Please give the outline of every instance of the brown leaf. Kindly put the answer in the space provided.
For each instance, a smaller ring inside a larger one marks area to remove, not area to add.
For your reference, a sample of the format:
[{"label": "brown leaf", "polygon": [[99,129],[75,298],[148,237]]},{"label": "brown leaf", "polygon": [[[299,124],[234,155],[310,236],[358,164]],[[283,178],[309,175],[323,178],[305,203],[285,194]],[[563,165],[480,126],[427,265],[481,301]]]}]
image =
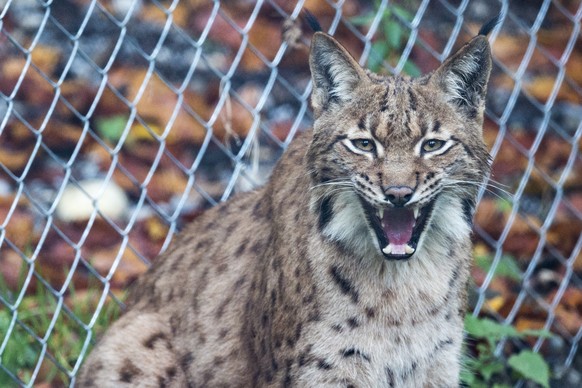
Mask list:
[{"label": "brown leaf", "polygon": [[531,259],[531,258],[537,247],[540,238],[534,227],[539,229],[541,226],[541,221],[536,217],[529,215],[525,215],[517,214],[513,221],[509,232],[503,246],[505,251],[512,254],[518,258],[527,259]]},{"label": "brown leaf", "polygon": [[[556,82],[558,82],[555,75],[542,75],[535,77],[531,82],[525,82],[524,87],[527,92],[542,103],[546,103],[550,96],[554,93],[554,89],[557,87]],[[559,87],[557,94],[557,100],[562,101],[569,101],[577,104],[582,103],[582,96],[569,86],[566,82],[562,82],[558,87]]]},{"label": "brown leaf", "polygon": [[[559,250],[567,259],[571,254],[582,232],[582,221],[576,217],[569,218],[565,217],[558,213],[547,234],[547,243]],[[582,262],[578,265],[582,266]]]},{"label": "brown leaf", "polygon": [[45,128],[43,131],[43,141],[51,150],[56,151],[70,149],[74,149],[80,140],[83,132],[82,126],[65,122],[53,116],[47,123]]},{"label": "brown leaf", "polygon": [[[28,104],[37,106],[38,108],[42,107],[43,113],[47,110],[55,96],[55,92],[54,88],[38,70],[31,66],[26,67],[26,60],[22,58],[11,58],[2,62],[1,69],[0,92],[10,96],[24,71],[24,75],[15,98],[28,102]],[[40,111],[34,113],[41,115]]]},{"label": "brown leaf", "polygon": [[582,72],[579,70],[582,69],[582,54],[578,51],[573,51],[570,56],[566,64],[566,75],[576,82],[580,86],[582,86]]},{"label": "brown leaf", "polygon": [[[171,130],[165,139],[169,144],[185,141],[198,144],[203,140],[206,134],[206,130],[200,122],[188,113],[175,91],[155,74],[148,76],[146,70],[131,71],[127,69],[120,69],[111,78],[111,83],[119,90],[125,90],[124,97],[134,102],[145,82],[145,89],[136,105],[139,116],[146,122],[159,130],[158,136],[162,134],[171,119],[174,119]],[[204,120],[208,120],[212,112],[204,97],[188,90],[183,97],[189,108]],[[116,96],[112,102],[116,104]]]},{"label": "brown leaf", "polygon": [[503,230],[505,223],[505,217],[499,209],[495,199],[485,197],[479,203],[475,215],[475,223],[485,230],[490,235],[494,238],[499,238]]},{"label": "brown leaf", "polygon": [[533,330],[539,330],[543,329],[545,324],[545,320],[528,317],[518,317],[515,322],[515,327],[518,331]]},{"label": "brown leaf", "polygon": [[58,63],[60,58],[60,54],[58,50],[53,47],[46,46],[40,45],[36,45],[31,53],[32,61],[36,67],[46,75],[49,76],[53,74],[56,67]]},{"label": "brown leaf", "polygon": [[34,246],[39,237],[34,230],[34,223],[32,215],[29,210],[21,208],[15,209],[10,216],[10,219],[6,223],[6,218],[8,215],[9,208],[0,207],[0,222],[5,225],[5,237],[15,246],[22,251],[30,250],[32,246]]},{"label": "brown leaf", "polygon": [[165,239],[168,233],[169,229],[168,224],[164,223],[157,217],[149,217],[145,222],[145,227],[149,238],[155,241],[161,241]]},{"label": "brown leaf", "polygon": [[[520,35],[505,35],[503,34],[496,37],[494,44],[492,46],[492,52],[494,57],[501,62],[513,72],[517,71],[525,56],[529,44],[530,36],[526,34]],[[534,50],[528,66],[531,69],[535,69],[539,72],[555,68],[550,59],[539,50]]]},{"label": "brown leaf", "polygon": [[[127,286],[141,274],[147,270],[147,266],[130,248],[126,247],[121,254],[121,259],[116,268],[112,278],[112,286],[123,288]],[[88,254],[90,264],[103,276],[107,276],[113,268],[115,261],[121,250],[121,244],[117,244],[111,247],[97,250]]]},{"label": "brown leaf", "polygon": [[176,168],[171,169],[158,170],[150,182],[147,187],[149,197],[156,202],[161,201],[168,201],[172,196],[183,193],[187,187],[188,177]]},{"label": "brown leaf", "polygon": [[495,179],[501,181],[504,179],[513,181],[515,176],[521,176],[527,165],[528,161],[527,157],[523,155],[509,139],[506,134],[506,138],[503,140],[492,165],[492,174]]},{"label": "brown leaf", "polygon": [[31,157],[31,154],[34,148],[34,145],[27,146],[22,149],[14,149],[4,144],[0,153],[0,164],[1,164],[14,173],[18,173],[22,172],[24,168],[27,164]]},{"label": "brown leaf", "polygon": [[[281,26],[278,22],[277,24],[271,23],[267,20],[262,20],[262,22],[255,22],[249,31],[249,42],[255,49],[261,53],[264,58],[268,61],[273,61],[281,45],[282,41],[282,35]],[[258,71],[266,68],[265,62],[251,50],[247,48],[244,53],[241,61],[241,65],[244,70],[249,72]]]},{"label": "brown leaf", "polygon": [[[19,254],[12,250],[7,248],[4,248],[5,244],[0,250],[0,274],[7,287],[12,290],[19,290],[21,278],[22,272],[26,268],[24,259]],[[30,287],[30,288],[34,287],[34,283],[28,287]]]},{"label": "brown leaf", "polygon": [[[84,115],[88,113],[88,110],[93,103],[97,93],[97,90],[85,80],[81,79],[65,80],[60,88],[63,98],[78,112]],[[63,103],[59,102],[57,105],[57,112],[63,117],[69,117],[72,113],[68,107],[65,107]]]},{"label": "brown leaf", "polygon": [[147,22],[163,26],[167,23],[169,15],[172,17],[172,23],[184,29],[188,21],[190,11],[200,5],[193,2],[182,1],[177,3],[170,14],[162,10],[158,4],[144,4],[140,13],[140,18],[142,22]]},{"label": "brown leaf", "polygon": [[[252,113],[234,98],[229,96],[227,99],[223,108],[220,112],[219,118],[214,126],[213,131],[216,136],[220,138],[227,136],[239,136],[245,138],[251,128],[253,121],[253,117]],[[256,87],[250,86],[245,86],[239,92],[239,96],[245,103],[251,107],[256,106],[260,98],[261,90]]]},{"label": "brown leaf", "polygon": [[[572,286],[567,288],[554,312],[557,321],[568,330],[571,335],[575,335],[582,326],[582,291],[574,286]],[[546,301],[551,304],[554,300],[557,291],[550,294],[546,297]]]},{"label": "brown leaf", "polygon": [[576,335],[582,325],[582,318],[579,312],[576,311],[563,306],[564,305],[558,305],[554,311],[557,320],[560,324],[566,328],[571,335]]}]

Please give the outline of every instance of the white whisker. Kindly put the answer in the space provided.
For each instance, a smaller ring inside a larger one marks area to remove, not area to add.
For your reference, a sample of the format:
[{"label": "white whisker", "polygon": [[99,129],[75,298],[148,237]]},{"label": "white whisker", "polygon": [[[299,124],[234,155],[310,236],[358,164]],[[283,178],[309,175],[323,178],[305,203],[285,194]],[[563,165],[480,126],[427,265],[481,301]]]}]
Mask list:
[{"label": "white whisker", "polygon": [[[467,193],[467,191],[463,191],[462,185],[471,185],[479,188],[483,187],[488,192],[497,197],[501,199],[512,199],[514,194],[500,187],[482,182],[467,180],[463,180],[447,178],[443,185],[444,187],[451,188]],[[498,193],[489,188],[489,186],[499,191],[509,198],[506,198]]]}]

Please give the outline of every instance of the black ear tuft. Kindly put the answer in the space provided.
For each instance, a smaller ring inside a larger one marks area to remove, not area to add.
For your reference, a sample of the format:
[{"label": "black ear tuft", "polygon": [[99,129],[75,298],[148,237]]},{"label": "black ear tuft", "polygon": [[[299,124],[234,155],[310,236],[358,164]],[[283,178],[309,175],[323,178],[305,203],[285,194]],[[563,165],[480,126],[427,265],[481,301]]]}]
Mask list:
[{"label": "black ear tuft", "polygon": [[304,9],[302,13],[302,15],[304,20],[307,24],[313,31],[314,32],[321,32],[322,28],[319,22],[315,16],[307,9]]},{"label": "black ear tuft", "polygon": [[501,13],[498,14],[498,15],[484,24],[479,31],[478,35],[487,36],[500,22],[503,18]]}]

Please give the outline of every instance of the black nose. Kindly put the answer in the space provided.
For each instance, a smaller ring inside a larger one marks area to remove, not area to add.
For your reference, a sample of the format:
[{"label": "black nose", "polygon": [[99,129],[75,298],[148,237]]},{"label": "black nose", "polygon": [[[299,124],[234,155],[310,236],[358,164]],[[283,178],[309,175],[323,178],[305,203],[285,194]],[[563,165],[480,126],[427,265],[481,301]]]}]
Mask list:
[{"label": "black nose", "polygon": [[391,202],[394,206],[402,206],[406,204],[411,198],[413,194],[413,189],[407,186],[390,186],[385,189],[385,193],[387,200]]}]

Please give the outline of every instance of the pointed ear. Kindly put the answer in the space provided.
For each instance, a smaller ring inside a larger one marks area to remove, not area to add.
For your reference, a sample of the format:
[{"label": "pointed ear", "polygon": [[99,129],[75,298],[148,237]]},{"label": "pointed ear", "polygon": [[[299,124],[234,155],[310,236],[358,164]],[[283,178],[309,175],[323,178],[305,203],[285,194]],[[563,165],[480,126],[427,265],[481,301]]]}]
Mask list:
[{"label": "pointed ear", "polygon": [[492,64],[490,47],[486,36],[479,35],[466,44],[442,64],[431,77],[431,81],[435,83],[445,94],[448,101],[456,106],[468,119],[482,119],[488,82]]},{"label": "pointed ear", "polygon": [[310,56],[309,60],[313,83],[313,89],[311,99],[314,112],[316,117],[331,104],[342,104],[353,99],[356,95],[355,90],[358,85],[366,81],[367,77],[363,69],[347,51],[334,39],[330,36],[322,32],[318,32],[313,35],[311,46]]}]

